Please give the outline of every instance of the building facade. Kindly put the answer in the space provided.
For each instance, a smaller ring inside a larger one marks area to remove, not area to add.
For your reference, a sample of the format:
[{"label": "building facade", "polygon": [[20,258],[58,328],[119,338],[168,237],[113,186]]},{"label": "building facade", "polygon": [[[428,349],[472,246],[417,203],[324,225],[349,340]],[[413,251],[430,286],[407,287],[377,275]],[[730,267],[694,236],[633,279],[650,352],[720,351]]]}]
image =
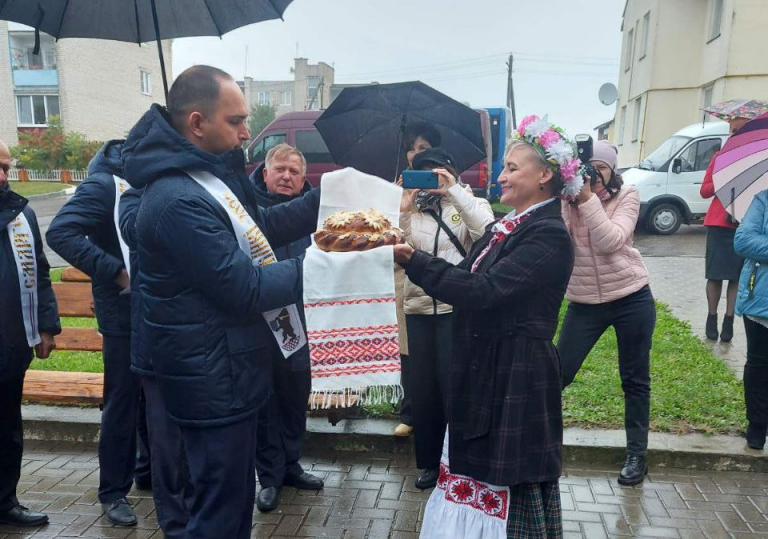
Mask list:
[{"label": "building facade", "polygon": [[768,32],[768,11],[763,0],[627,0],[622,23],[623,40],[619,84],[619,94],[614,125],[613,140],[619,148],[619,166],[634,166],[678,130],[688,125],[713,119],[701,111],[707,106],[731,99],[768,99]]},{"label": "building facade", "polygon": [[309,110],[319,110],[327,108],[331,101],[331,88],[334,84],[334,68],[323,62],[316,64],[309,64],[307,58],[296,58],[292,69],[293,75],[293,80],[271,81],[257,81],[249,77],[239,82],[250,108],[260,105],[270,105],[274,107],[277,116],[290,112]]},{"label": "building facade", "polygon": [[[34,55],[34,33],[29,27],[0,20],[0,137],[10,145],[17,144],[19,130],[45,128],[51,116],[60,116],[65,131],[81,132],[90,140],[106,140],[123,137],[153,102],[164,102],[162,79],[156,45],[152,43],[142,45],[95,39],[62,39],[57,42],[46,34],[40,34],[40,55]],[[165,42],[164,47],[166,66],[172,65],[171,42]]]}]

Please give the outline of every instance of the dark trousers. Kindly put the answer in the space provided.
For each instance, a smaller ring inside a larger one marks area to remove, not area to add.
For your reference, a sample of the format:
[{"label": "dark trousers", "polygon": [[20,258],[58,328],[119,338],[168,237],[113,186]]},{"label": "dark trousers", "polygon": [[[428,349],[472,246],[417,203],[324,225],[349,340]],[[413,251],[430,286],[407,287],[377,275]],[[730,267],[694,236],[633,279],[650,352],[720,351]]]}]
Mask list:
[{"label": "dark trousers", "polygon": [[138,452],[134,474],[135,480],[140,483],[147,484],[151,482],[151,463],[150,446],[147,421],[146,399],[142,385],[140,393],[137,421],[137,448]]},{"label": "dark trousers", "polygon": [[409,373],[414,434],[414,439],[417,467],[423,469],[439,468],[447,422],[447,407],[449,368],[452,354],[453,322],[453,314],[436,315],[406,315],[409,351]]},{"label": "dark trousers", "polygon": [[23,434],[21,408],[21,403],[23,387],[23,377],[0,381],[0,512],[6,511],[17,505],[16,490],[20,477],[23,449]]},{"label": "dark trousers", "polygon": [[273,360],[272,378],[273,382],[273,392],[268,402],[259,412],[256,451],[255,455],[256,471],[262,488],[282,486],[286,475],[297,476],[302,474],[303,470],[299,462],[302,454],[306,429],[307,405],[311,387],[311,375],[309,369],[293,371],[290,362],[281,355]]},{"label": "dark trousers", "polygon": [[100,502],[109,503],[126,496],[132,485],[136,463],[137,418],[138,412],[140,385],[138,379],[130,370],[130,337],[103,336],[104,378],[103,407],[98,448],[100,471],[100,481],[98,495]]},{"label": "dark trousers", "polygon": [[768,328],[743,316],[747,341],[747,359],[744,371],[744,387],[747,419],[751,422],[763,425],[768,424]]},{"label": "dark trousers", "polygon": [[186,539],[250,539],[255,496],[255,458],[257,419],[254,415],[246,420],[233,424],[200,428],[181,426],[181,434],[187,457],[192,488],[189,520],[186,529]]},{"label": "dark trousers", "polygon": [[400,422],[406,425],[412,426],[413,422],[411,396],[410,379],[410,359],[408,355],[400,354],[401,364],[401,385],[403,389],[403,398],[401,402],[399,414]]},{"label": "dark trousers", "polygon": [[571,303],[566,313],[557,347],[560,358],[564,389],[572,382],[587,356],[597,341],[610,326],[614,326],[617,340],[619,369],[625,404],[625,426],[628,453],[634,455],[644,455],[647,451],[650,408],[650,353],[656,318],[654,301],[649,287],[645,286],[640,290],[616,301],[594,305]]},{"label": "dark trousers", "polygon": [[150,464],[153,496],[158,522],[167,539],[184,539],[186,534],[186,526],[189,516],[187,496],[191,496],[191,489],[185,454],[183,448],[180,428],[171,420],[161,396],[157,382],[154,378],[142,377],[141,381],[146,402],[148,437],[151,460]]}]

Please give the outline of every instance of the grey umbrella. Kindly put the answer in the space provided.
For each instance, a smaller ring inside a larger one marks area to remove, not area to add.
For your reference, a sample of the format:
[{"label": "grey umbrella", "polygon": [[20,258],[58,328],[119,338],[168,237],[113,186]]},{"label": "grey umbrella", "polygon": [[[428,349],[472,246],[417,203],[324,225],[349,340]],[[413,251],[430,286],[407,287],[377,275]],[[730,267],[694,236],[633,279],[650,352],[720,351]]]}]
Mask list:
[{"label": "grey umbrella", "polygon": [[161,40],[197,36],[220,36],[237,28],[261,21],[282,18],[284,11],[293,0],[0,0],[0,19],[24,24],[35,28],[36,36],[35,53],[39,52],[39,32],[44,32],[55,38],[93,38],[138,43],[157,41],[165,93],[167,98],[168,86]]}]

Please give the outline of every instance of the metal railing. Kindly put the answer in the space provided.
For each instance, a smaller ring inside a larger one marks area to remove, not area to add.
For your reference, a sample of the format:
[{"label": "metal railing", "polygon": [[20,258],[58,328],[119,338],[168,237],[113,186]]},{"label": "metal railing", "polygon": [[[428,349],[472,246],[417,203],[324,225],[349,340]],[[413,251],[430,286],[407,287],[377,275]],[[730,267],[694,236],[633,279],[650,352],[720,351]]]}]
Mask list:
[{"label": "metal railing", "polygon": [[[23,169],[26,172],[26,180],[31,181],[39,181],[56,182],[61,181],[62,170],[50,170],[44,171],[27,169]],[[84,180],[88,177],[88,170],[69,170],[71,181],[76,182],[80,182]],[[22,169],[12,168],[8,172],[8,179],[12,181],[20,181],[20,172]]]}]

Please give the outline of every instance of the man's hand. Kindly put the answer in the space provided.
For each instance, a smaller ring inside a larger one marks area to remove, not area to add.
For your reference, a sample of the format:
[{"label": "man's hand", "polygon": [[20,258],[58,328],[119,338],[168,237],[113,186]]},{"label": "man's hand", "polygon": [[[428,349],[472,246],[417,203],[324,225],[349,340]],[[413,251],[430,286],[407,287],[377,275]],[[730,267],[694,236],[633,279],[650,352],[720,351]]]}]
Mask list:
[{"label": "man's hand", "polygon": [[123,290],[129,288],[130,284],[130,276],[127,270],[123,268],[115,280],[115,283]]},{"label": "man's hand", "polygon": [[55,341],[53,336],[50,333],[40,332],[41,342],[34,347],[36,357],[39,359],[47,359],[51,353],[56,347]]},{"label": "man's hand", "polygon": [[394,251],[394,262],[401,264],[406,264],[410,262],[412,255],[414,251],[413,247],[407,244],[398,244],[393,247]]}]

